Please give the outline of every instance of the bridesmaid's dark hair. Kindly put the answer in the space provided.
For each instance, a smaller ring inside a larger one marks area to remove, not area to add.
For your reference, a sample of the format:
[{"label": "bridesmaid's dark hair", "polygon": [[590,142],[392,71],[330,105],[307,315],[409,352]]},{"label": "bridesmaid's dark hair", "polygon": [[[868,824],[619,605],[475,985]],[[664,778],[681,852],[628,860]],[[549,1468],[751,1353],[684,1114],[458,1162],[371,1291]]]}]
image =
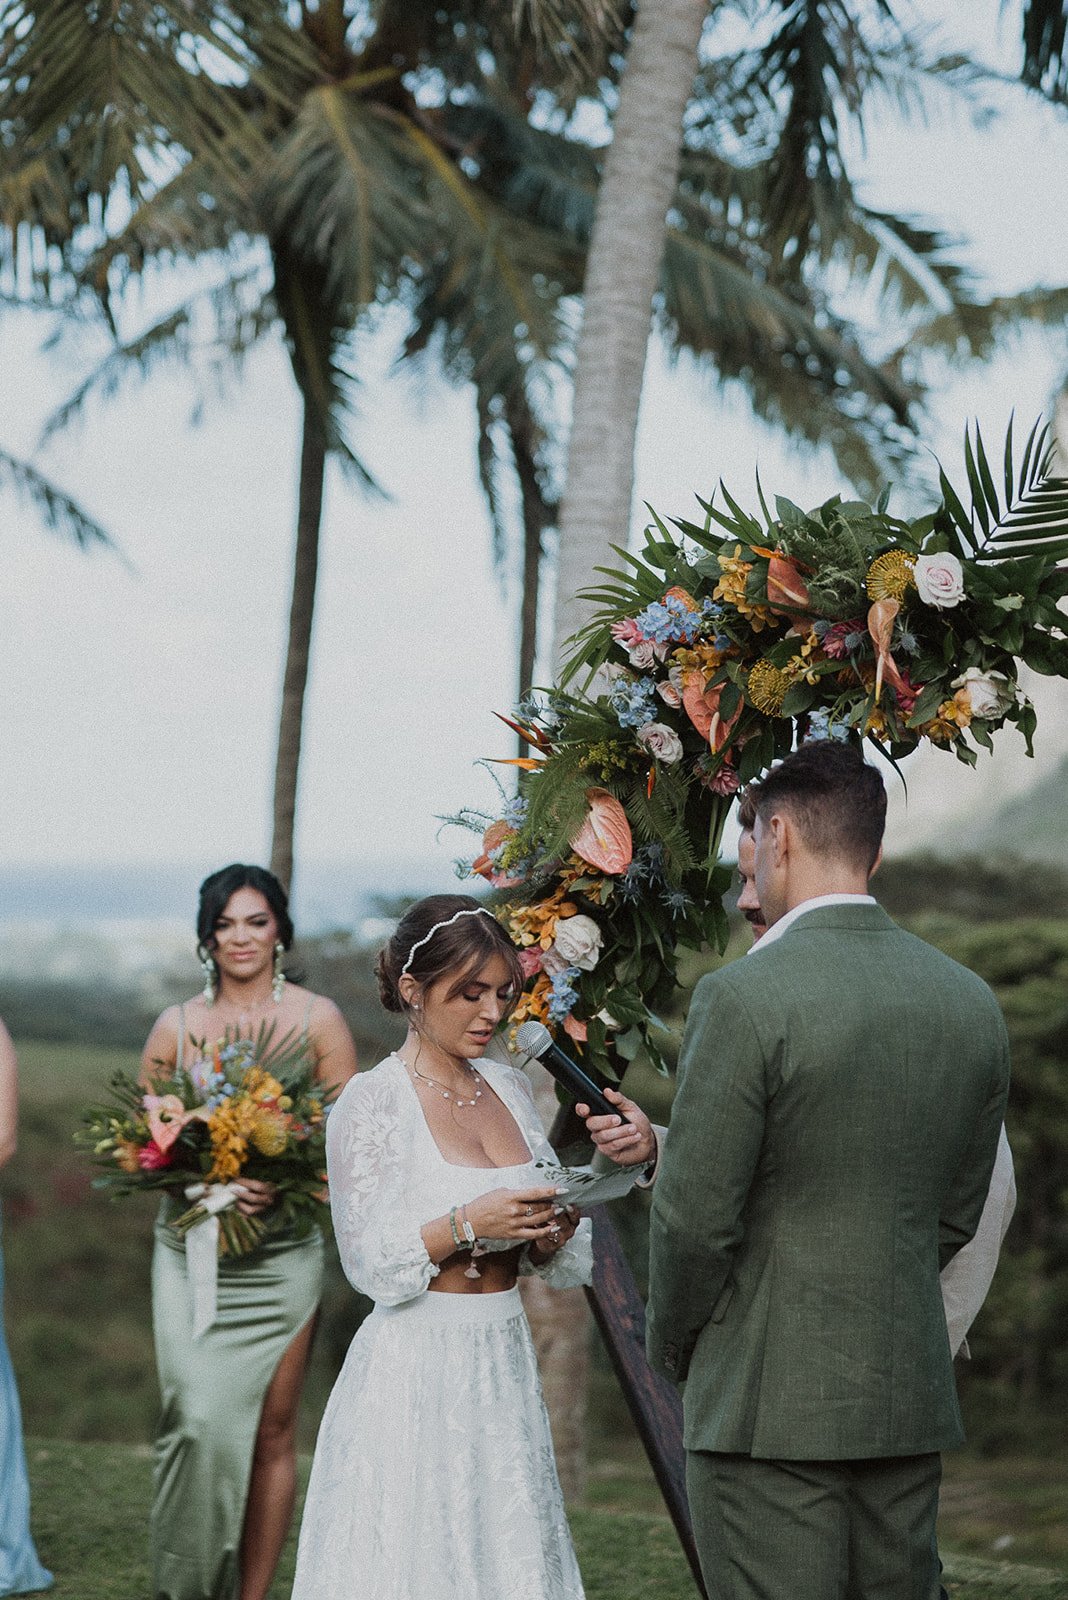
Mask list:
[{"label": "bridesmaid's dark hair", "polygon": [[407,971],[424,989],[451,975],[455,978],[451,991],[458,992],[481,966],[495,955],[503,956],[509,968],[516,998],[524,982],[518,952],[502,924],[472,896],[458,895],[432,895],[413,904],[403,916],[389,942],[380,950],[375,967],[382,1003],[389,1012],[406,1013],[410,1010],[399,992],[399,982],[407,963]]},{"label": "bridesmaid's dark hair", "polygon": [[264,896],[276,919],[279,940],[287,951],[291,948],[294,937],[294,928],[289,912],[286,892],[277,877],[266,869],[253,865],[234,863],[209,875],[200,886],[196,929],[199,947],[209,952],[214,946],[216,925],[232,895],[242,888],[251,888]]}]

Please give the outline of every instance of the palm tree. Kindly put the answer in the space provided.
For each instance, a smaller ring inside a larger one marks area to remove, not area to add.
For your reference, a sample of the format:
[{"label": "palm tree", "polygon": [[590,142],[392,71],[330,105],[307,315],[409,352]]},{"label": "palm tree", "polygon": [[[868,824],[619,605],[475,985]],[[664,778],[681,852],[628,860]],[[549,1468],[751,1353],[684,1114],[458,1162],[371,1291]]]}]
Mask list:
[{"label": "palm tree", "polygon": [[[691,327],[677,328],[674,300],[683,305],[695,207],[706,203],[708,185],[725,206],[724,235],[735,243],[737,268],[750,274],[749,291],[776,329],[759,354],[748,329],[721,331],[726,317],[707,327],[699,348],[722,377],[744,374],[757,410],[814,443],[829,443],[845,475],[860,486],[903,458],[901,429],[912,427],[922,391],[897,358],[866,374],[870,395],[889,417],[879,439],[850,426],[833,398],[839,364],[831,348],[836,333],[843,336],[839,354],[855,362],[859,353],[819,283],[836,271],[852,282],[881,273],[886,303],[915,317],[972,304],[966,276],[946,255],[945,240],[907,220],[866,209],[853,189],[843,153],[842,123],[859,126],[870,103],[882,93],[905,109],[920,104],[929,79],[969,90],[981,75],[965,60],[931,58],[897,23],[889,0],[845,6],[840,0],[770,0],[748,10],[765,42],[718,56],[713,51],[719,8],[691,0],[664,0],[656,5],[639,5],[606,160],[587,272],[573,421],[562,510],[554,653],[558,665],[588,610],[577,594],[629,529],[635,431],[652,316],[684,345]],[[831,324],[819,350],[790,321],[796,306],[815,304]],[[729,188],[724,149],[738,149]],[[720,293],[735,296],[743,286],[720,277]],[[732,228],[727,220],[731,204],[743,220]],[[781,360],[785,332],[792,355]],[[641,250],[628,241],[641,232]]]},{"label": "palm tree", "polygon": [[[64,421],[89,394],[115,387],[123,359],[149,368],[165,354],[189,357],[196,347],[195,324],[209,320],[215,347],[238,360],[256,340],[280,325],[303,403],[296,551],[275,780],[272,867],[290,881],[302,718],[311,642],[326,459],[332,453],[365,486],[371,478],[347,442],[343,421],[351,398],[350,340],[384,298],[405,298],[426,317],[432,285],[452,331],[458,329],[479,400],[484,473],[488,468],[487,430],[501,411],[523,488],[527,568],[531,568],[552,503],[542,459],[545,430],[532,401],[538,365],[560,353],[559,298],[581,276],[575,244],[498,201],[485,179],[476,123],[525,123],[537,92],[554,92],[561,107],[574,100],[574,70],[565,63],[534,76],[540,40],[508,11],[392,0],[348,8],[339,0],[295,13],[279,0],[223,0],[191,10],[176,0],[136,0],[100,15],[96,4],[58,7],[12,0],[0,5],[0,99],[11,134],[2,151],[0,214],[24,271],[44,281],[61,256],[118,327],[123,282],[157,261],[216,257],[228,270],[212,290],[117,347],[57,418]],[[603,71],[602,0],[542,0],[534,20],[580,55],[588,72]]]}]

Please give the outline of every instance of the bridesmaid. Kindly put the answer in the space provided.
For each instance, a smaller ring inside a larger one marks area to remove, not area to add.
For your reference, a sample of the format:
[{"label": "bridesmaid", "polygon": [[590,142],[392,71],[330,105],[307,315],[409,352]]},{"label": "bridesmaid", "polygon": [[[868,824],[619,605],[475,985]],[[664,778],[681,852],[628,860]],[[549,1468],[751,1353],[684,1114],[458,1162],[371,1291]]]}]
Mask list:
[{"label": "bridesmaid", "polygon": [[[29,1490],[23,1444],[18,1396],[0,1317],[0,1595],[22,1594],[46,1589],[53,1583],[52,1575],[39,1562],[29,1530]],[[13,1045],[4,1025],[0,1021],[0,1169],[15,1153],[17,1120],[17,1066]],[[0,1253],[0,1310],[3,1290],[3,1259]]]},{"label": "bridesmaid", "polygon": [[[313,1336],[322,1278],[322,1240],[317,1231],[302,1240],[277,1230],[246,1257],[219,1260],[217,1319],[194,1343],[184,1241],[168,1224],[185,1204],[176,1198],[165,1200],[156,1227],[153,1267],[153,1315],[162,1407],[156,1454],[151,1532],[154,1600],[265,1600],[290,1523],[295,1499],[295,1429],[299,1399]],[[225,1037],[251,1039],[265,1023],[274,1025],[274,1036],[300,1035],[323,1089],[339,1089],[356,1071],[355,1049],[348,1028],[334,1003],[286,981],[281,963],[294,938],[285,892],[275,876],[260,867],[235,864],[209,876],[201,886],[197,925],[198,947],[207,977],[203,995],[162,1013],[143,1050],[142,1075],[198,1066],[198,1047]],[[269,1183],[245,1180],[238,1209],[248,1216],[269,1213],[275,1195]]]}]

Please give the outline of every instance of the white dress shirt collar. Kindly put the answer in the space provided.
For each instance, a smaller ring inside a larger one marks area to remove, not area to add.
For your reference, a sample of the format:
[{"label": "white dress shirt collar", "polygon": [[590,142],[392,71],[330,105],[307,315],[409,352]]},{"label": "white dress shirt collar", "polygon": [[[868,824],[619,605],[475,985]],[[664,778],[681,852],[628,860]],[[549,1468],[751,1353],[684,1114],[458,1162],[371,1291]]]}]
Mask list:
[{"label": "white dress shirt collar", "polygon": [[747,954],[758,952],[768,944],[778,939],[802,916],[808,912],[820,908],[839,905],[876,905],[877,901],[871,895],[836,893],[809,898],[790,909],[751,947]]}]

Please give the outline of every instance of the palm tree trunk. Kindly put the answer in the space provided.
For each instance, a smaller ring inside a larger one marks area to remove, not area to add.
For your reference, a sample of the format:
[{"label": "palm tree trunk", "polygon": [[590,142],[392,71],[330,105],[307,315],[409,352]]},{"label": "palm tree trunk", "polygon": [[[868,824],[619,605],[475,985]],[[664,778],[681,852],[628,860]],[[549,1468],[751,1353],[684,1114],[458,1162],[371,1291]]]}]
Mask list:
[{"label": "palm tree trunk", "polygon": [[292,882],[294,831],[305,693],[308,675],[317,577],[326,457],[326,443],[320,419],[306,397],[304,401],[296,545],[287,650],[279,725],[274,789],[271,869],[289,891]]},{"label": "palm tree trunk", "polygon": [[[538,443],[532,418],[524,400],[508,395],[504,409],[520,493],[520,503],[523,528],[523,553],[517,700],[521,701],[533,686],[537,649],[537,630],[544,531],[551,521],[552,511],[540,481],[537,449]],[[525,755],[527,751],[524,742],[518,754]]]},{"label": "palm tree trunk", "polygon": [[[578,352],[565,493],[561,510],[554,624],[554,676],[558,676],[566,639],[582,624],[588,609],[575,596],[595,579],[594,567],[611,560],[613,543],[627,543],[633,485],[635,437],[654,295],[660,267],[667,213],[677,182],[683,114],[693,86],[708,0],[639,0],[593,227],[584,292],[583,320]],[[585,1479],[585,1417],[591,1316],[583,1296],[570,1293],[550,1306],[542,1284],[525,1291],[565,1490],[573,1499],[581,1494]]]},{"label": "palm tree trunk", "polygon": [[585,283],[583,321],[577,354],[573,417],[560,528],[554,635],[554,666],[559,669],[567,639],[589,614],[576,592],[592,583],[594,567],[611,558],[611,545],[627,542],[633,486],[635,437],[650,328],[651,309],[661,262],[666,219],[677,181],[684,110],[693,88],[702,29],[709,9],[708,0],[639,0],[594,222]]}]

